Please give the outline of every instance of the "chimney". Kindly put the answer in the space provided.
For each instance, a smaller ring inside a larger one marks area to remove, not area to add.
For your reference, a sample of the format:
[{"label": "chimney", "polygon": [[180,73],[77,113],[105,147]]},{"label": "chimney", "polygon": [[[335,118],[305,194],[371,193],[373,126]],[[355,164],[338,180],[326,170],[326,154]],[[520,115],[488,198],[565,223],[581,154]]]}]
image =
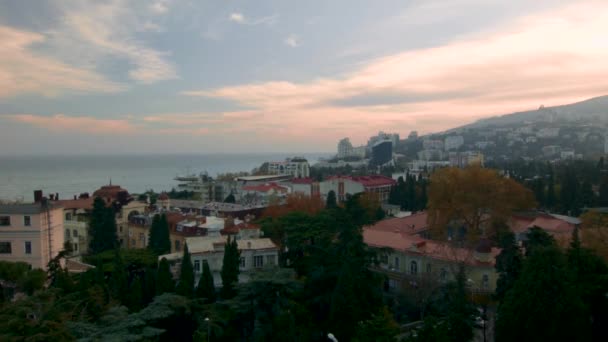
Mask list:
[{"label": "chimney", "polygon": [[59,199],[59,194],[57,193],[55,193],[55,200],[58,201]]},{"label": "chimney", "polygon": [[43,195],[43,194],[42,190],[35,190],[34,193],[34,199],[35,203],[40,203],[42,199]]},{"label": "chimney", "polygon": [[77,200],[77,195],[74,195],[73,198],[75,200]]}]

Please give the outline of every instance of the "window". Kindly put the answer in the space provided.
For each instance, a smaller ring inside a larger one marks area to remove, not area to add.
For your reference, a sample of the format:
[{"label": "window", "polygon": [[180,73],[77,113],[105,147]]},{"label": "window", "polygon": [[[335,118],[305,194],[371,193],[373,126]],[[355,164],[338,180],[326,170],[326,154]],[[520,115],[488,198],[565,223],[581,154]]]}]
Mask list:
[{"label": "window", "polygon": [[122,224],[119,228],[119,232],[122,233],[123,232],[123,228]]},{"label": "window", "polygon": [[175,240],[174,244],[175,248],[175,251],[180,251],[181,249],[181,244],[179,240]]},{"label": "window", "polygon": [[76,253],[78,250],[78,244],[76,243],[74,243],[73,249]]},{"label": "window", "polygon": [[245,268],[246,266],[246,261],[245,257],[240,257],[240,266],[241,268]]},{"label": "window", "polygon": [[268,255],[266,258],[266,263],[269,265],[275,265],[275,255]]},{"label": "window", "polygon": [[426,266],[426,271],[427,273],[431,273],[432,271],[432,266],[429,262]]},{"label": "window", "polygon": [[0,242],[0,254],[12,254],[12,249],[11,242]]},{"label": "window", "polygon": [[0,216],[0,226],[10,226],[10,216]]},{"label": "window", "polygon": [[32,254],[32,250],[31,241],[25,241],[24,246],[25,254]]},{"label": "window", "polygon": [[411,261],[410,266],[410,274],[413,275],[417,275],[417,262],[415,261]]},{"label": "window", "polygon": [[139,233],[139,241],[143,241],[144,239],[144,233]]},{"label": "window", "polygon": [[66,213],[65,216],[65,220],[69,221],[72,220],[72,214],[70,213]]},{"label": "window", "polygon": [[489,285],[489,276],[487,274],[483,274],[482,279],[482,285],[483,289],[488,289]]},{"label": "window", "polygon": [[66,238],[69,239],[71,238],[70,233],[71,233],[69,229],[66,229],[65,234],[66,234]]},{"label": "window", "polygon": [[131,245],[132,247],[136,246],[136,240],[135,239],[131,239]]},{"label": "window", "polygon": [[31,216],[24,216],[24,226],[31,226]]},{"label": "window", "polygon": [[388,264],[388,255],[386,254],[382,254],[380,257],[380,262],[383,264]]},{"label": "window", "polygon": [[194,260],[194,271],[196,272],[200,272],[200,260]]},{"label": "window", "polygon": [[399,257],[395,257],[394,260],[394,268],[398,270],[399,270],[400,266],[400,262]]},{"label": "window", "polygon": [[263,267],[264,261],[263,256],[254,256],[254,260],[253,260],[255,269],[256,268],[259,268]]},{"label": "window", "polygon": [[75,228],[72,233],[72,235],[74,238],[78,237],[78,232]]}]

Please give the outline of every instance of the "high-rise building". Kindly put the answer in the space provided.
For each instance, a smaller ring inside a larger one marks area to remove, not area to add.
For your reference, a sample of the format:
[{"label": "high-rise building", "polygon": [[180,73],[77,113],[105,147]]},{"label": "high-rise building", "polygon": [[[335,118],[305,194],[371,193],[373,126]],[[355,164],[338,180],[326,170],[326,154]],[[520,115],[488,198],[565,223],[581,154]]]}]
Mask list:
[{"label": "high-rise building", "polygon": [[377,142],[372,148],[372,156],[371,165],[376,166],[384,165],[392,160],[392,156],[393,146],[391,141],[389,139]]},{"label": "high-rise building", "polygon": [[351,156],[353,149],[353,147],[349,139],[350,138],[344,138],[339,141],[337,148],[338,151],[337,156],[340,159],[345,158]]},{"label": "high-rise building", "polygon": [[456,150],[461,147],[464,143],[464,139],[463,136],[449,136],[445,138],[445,142],[444,143],[446,152],[447,151],[452,150]]},{"label": "high-rise building", "polygon": [[285,175],[290,175],[295,178],[305,178],[310,176],[310,167],[308,162],[305,158],[301,157],[296,157],[292,158],[288,158],[284,161],[276,162],[268,162],[268,170],[270,174]]}]

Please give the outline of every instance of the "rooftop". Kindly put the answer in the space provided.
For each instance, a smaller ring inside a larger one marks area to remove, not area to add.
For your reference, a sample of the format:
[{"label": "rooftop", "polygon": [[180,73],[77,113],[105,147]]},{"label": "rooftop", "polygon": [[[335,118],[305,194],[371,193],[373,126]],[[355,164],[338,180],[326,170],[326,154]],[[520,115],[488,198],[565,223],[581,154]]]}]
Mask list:
[{"label": "rooftop", "polygon": [[366,187],[390,186],[395,185],[396,181],[389,177],[381,175],[368,175],[366,176],[337,176],[329,177],[328,180],[337,179],[347,179],[361,184]]},{"label": "rooftop", "polygon": [[481,261],[475,258],[475,252],[471,249],[453,247],[445,243],[424,239],[417,236],[399,232],[375,230],[366,228],[363,231],[364,242],[370,246],[380,248],[388,248],[408,254],[425,256],[430,258],[452,262],[463,262],[472,266],[484,266],[486,267],[494,265],[496,256],[501,252],[499,248],[490,248],[490,257],[488,262]]},{"label": "rooftop", "polygon": [[[15,214],[19,215],[28,214],[38,214],[42,212],[48,208],[39,203],[19,203],[17,204],[0,204],[0,214]],[[49,202],[48,209],[55,209],[63,207],[52,202]]]},{"label": "rooftop", "polygon": [[428,215],[426,211],[422,211],[408,216],[396,218],[390,218],[382,220],[373,225],[365,228],[372,230],[391,232],[397,232],[412,235],[417,234],[428,229]]},{"label": "rooftop", "polygon": [[275,183],[266,183],[268,184],[255,185],[243,186],[242,189],[244,191],[248,191],[265,192],[263,193],[269,192],[274,190],[276,192],[282,192],[284,193],[288,191],[288,189]]},{"label": "rooftop", "polygon": [[[186,240],[190,254],[200,253],[208,253],[223,250],[223,246],[227,240],[227,236],[222,236],[213,238],[207,237],[187,237]],[[278,247],[268,238],[260,238],[258,239],[243,239],[237,240],[238,250],[254,250],[275,249]]]}]

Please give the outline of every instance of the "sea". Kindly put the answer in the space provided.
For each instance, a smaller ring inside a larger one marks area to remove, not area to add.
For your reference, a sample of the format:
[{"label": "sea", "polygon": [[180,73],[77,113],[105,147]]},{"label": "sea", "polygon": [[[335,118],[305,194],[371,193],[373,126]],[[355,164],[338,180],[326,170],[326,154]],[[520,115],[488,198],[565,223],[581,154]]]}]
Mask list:
[{"label": "sea", "polygon": [[[173,179],[178,175],[198,174],[204,172],[213,177],[219,173],[244,171],[248,172],[267,161],[280,161],[295,155],[274,153],[272,154],[205,154],[121,155],[101,155],[28,156],[0,156],[0,199],[4,200],[33,201],[33,190],[41,190],[45,193],[58,193],[60,199],[71,199],[74,195],[86,192],[91,193],[103,185],[112,184],[121,186],[131,193],[142,193],[151,189],[158,192],[172,189],[178,183]],[[330,153],[300,153],[296,155],[306,157],[312,167],[319,159],[330,157]]]}]

